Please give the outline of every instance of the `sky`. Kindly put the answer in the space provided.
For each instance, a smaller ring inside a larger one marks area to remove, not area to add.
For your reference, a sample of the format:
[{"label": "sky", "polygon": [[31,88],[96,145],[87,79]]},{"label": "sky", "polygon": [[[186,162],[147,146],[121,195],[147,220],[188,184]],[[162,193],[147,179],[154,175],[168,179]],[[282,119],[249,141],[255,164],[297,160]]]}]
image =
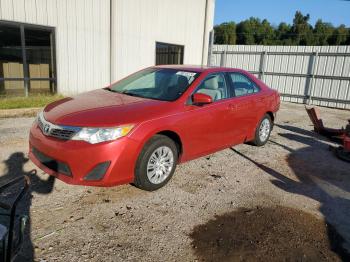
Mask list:
[{"label": "sky", "polygon": [[296,11],[299,10],[305,15],[310,13],[310,23],[314,25],[317,20],[321,19],[325,22],[329,22],[336,26],[343,24],[350,28],[350,0],[216,0],[215,13],[215,25],[225,22],[231,21],[238,22],[252,17],[265,18],[274,25],[277,25],[282,22],[292,23]]}]

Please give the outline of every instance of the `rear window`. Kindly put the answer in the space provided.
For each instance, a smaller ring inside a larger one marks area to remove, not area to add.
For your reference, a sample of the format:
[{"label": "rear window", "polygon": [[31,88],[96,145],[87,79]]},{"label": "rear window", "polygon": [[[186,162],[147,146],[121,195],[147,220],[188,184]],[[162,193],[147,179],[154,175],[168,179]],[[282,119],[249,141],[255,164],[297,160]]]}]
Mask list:
[{"label": "rear window", "polygon": [[232,95],[237,97],[255,93],[259,92],[260,90],[259,88],[254,82],[244,75],[239,73],[229,73],[233,86]]}]

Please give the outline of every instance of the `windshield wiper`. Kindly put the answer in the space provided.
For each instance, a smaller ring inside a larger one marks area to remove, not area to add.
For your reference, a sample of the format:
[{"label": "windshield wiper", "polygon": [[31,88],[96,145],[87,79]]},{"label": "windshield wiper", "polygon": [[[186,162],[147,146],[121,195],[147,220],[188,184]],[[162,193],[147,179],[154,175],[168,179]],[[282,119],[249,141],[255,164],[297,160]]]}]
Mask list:
[{"label": "windshield wiper", "polygon": [[127,90],[123,91],[119,91],[109,88],[111,87],[107,87],[103,89],[110,91],[111,92],[117,93],[124,94],[132,96],[136,96],[136,94],[134,93],[128,92]]},{"label": "windshield wiper", "polygon": [[129,90],[125,90],[120,93],[131,96],[140,96],[132,92],[127,91]]},{"label": "windshield wiper", "polygon": [[111,92],[118,92],[114,90],[109,87],[106,87],[103,89]]}]

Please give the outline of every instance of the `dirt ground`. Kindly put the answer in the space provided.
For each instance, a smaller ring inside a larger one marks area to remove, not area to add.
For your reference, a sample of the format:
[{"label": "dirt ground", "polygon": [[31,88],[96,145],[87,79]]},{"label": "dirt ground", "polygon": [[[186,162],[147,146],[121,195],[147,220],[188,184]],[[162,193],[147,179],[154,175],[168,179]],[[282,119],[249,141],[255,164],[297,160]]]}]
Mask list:
[{"label": "dirt ground", "polygon": [[[97,188],[72,186],[51,178],[39,171],[37,175],[32,175],[31,197],[27,197],[21,206],[21,212],[30,216],[30,228],[18,261],[50,261],[282,261],[350,261],[350,164],[335,158],[327,148],[332,143],[314,134],[303,105],[283,103],[269,143],[261,148],[245,145],[240,145],[179,166],[173,178],[167,186],[155,192],[144,192],[130,185],[108,188]],[[26,174],[35,167],[27,158],[28,131],[34,118],[0,119],[0,184],[10,178]],[[350,115],[349,111],[321,108],[326,125],[332,127],[344,126]]]}]

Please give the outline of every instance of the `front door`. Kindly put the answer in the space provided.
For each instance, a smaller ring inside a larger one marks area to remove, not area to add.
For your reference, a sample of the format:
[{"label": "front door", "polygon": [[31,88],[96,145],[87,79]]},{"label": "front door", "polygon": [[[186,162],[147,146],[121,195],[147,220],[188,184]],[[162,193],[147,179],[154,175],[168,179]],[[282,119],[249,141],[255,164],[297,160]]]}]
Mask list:
[{"label": "front door", "polygon": [[231,145],[235,138],[234,132],[232,132],[233,123],[232,120],[232,103],[229,97],[227,86],[227,81],[223,73],[217,73],[208,75],[197,88],[195,92],[207,94],[212,97],[213,103],[205,105],[199,106],[188,104],[182,120],[183,138],[190,146],[185,149],[186,160],[192,159],[202,155],[208,154]]}]

